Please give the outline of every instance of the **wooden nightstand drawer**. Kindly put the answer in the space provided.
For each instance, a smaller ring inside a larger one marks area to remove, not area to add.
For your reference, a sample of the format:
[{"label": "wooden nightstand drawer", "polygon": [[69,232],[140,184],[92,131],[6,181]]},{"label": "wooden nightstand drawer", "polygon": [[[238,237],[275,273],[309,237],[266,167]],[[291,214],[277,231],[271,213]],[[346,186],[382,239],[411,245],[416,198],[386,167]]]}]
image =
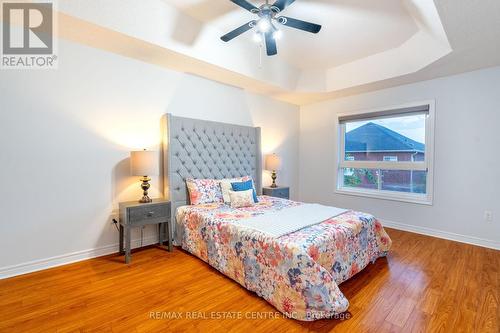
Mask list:
[{"label": "wooden nightstand drawer", "polygon": [[131,225],[142,224],[161,223],[166,222],[166,220],[170,215],[170,210],[168,206],[164,205],[149,205],[142,207],[136,207],[128,208],[129,213],[128,218],[128,223]]},{"label": "wooden nightstand drawer", "polygon": [[131,256],[131,229],[148,225],[158,225],[158,241],[160,245],[164,244],[164,235],[168,243],[168,250],[173,252],[173,233],[171,219],[171,202],[163,199],[154,199],[149,203],[140,203],[136,201],[122,202],[119,205],[120,242],[119,249],[120,253],[125,253],[125,262],[130,264]]}]

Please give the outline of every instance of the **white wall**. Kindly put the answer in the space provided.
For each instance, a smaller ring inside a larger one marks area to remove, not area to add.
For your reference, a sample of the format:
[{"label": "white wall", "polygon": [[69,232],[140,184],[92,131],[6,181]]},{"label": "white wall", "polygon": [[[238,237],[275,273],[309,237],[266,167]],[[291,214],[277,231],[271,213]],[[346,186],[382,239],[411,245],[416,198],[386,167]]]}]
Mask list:
[{"label": "white wall", "polygon": [[[291,185],[292,197],[370,212],[383,219],[403,224],[417,231],[442,231],[441,236],[456,234],[463,235],[462,240],[498,246],[500,234],[499,176],[500,116],[500,67],[350,97],[303,107],[299,112],[297,107],[190,75],[171,71],[119,56],[60,40],[59,70],[50,71],[0,71],[0,213],[0,278],[61,263],[116,251],[118,235],[110,220],[119,201],[134,200],[140,196],[139,182],[129,175],[128,155],[130,150],[146,148],[157,149],[160,135],[160,117],[167,112],[182,116],[262,127],[263,153],[276,152],[284,158],[284,169],[278,176],[279,184]],[[428,99],[436,99],[436,138],[434,206],[429,206],[334,194],[336,141],[335,114]],[[490,224],[483,220],[484,210],[492,210],[494,221]],[[152,196],[159,196],[158,179],[153,178]],[[145,230],[145,241],[153,241],[154,229]],[[264,181],[270,183],[269,175],[265,174]]]},{"label": "white wall", "polygon": [[[120,201],[138,199],[141,193],[138,179],[129,176],[129,150],[146,148],[158,150],[161,116],[167,112],[182,116],[262,127],[262,140],[264,153],[275,152],[283,156],[285,168],[279,176],[280,183],[292,186],[292,196],[298,192],[298,153],[299,107],[290,105],[197,77],[164,69],[98,50],[92,49],[61,40],[59,44],[59,69],[51,71],[0,71],[0,78],[0,198],[0,278],[55,264],[117,251],[118,233],[109,220]],[[152,178],[152,197],[159,196],[158,179]],[[152,240],[154,227],[145,231],[146,240]],[[264,183],[271,181],[266,173]]]},{"label": "white wall", "polygon": [[[300,199],[304,201],[317,202],[369,212],[399,228],[500,248],[500,127],[500,67],[489,69],[363,94],[302,107],[300,114]],[[401,104],[435,98],[436,108],[434,194],[434,206],[429,206],[335,194],[335,184],[337,141],[336,114]],[[485,209],[493,212],[493,222],[486,222],[483,217]]]}]

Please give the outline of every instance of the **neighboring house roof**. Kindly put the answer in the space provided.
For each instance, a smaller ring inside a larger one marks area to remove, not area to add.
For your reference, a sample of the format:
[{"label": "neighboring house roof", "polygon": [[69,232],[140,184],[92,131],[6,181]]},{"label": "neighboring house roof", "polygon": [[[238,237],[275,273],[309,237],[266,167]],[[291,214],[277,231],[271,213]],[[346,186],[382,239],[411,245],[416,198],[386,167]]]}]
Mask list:
[{"label": "neighboring house roof", "polygon": [[370,122],[346,133],[345,150],[347,152],[382,151],[413,151],[425,152],[425,145],[400,134],[385,127]]}]

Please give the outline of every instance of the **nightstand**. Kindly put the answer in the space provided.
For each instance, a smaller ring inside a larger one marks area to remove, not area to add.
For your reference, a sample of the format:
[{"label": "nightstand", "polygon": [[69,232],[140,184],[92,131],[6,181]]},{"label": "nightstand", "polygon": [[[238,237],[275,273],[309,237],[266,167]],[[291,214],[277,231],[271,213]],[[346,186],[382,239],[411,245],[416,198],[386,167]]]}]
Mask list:
[{"label": "nightstand", "polygon": [[269,196],[281,198],[285,199],[289,199],[290,198],[289,187],[283,187],[279,186],[274,188],[270,187],[263,187],[263,194]]},{"label": "nightstand", "polygon": [[[159,244],[163,246],[164,240],[164,234],[166,234],[168,245],[168,249],[170,252],[173,250],[172,241],[171,208],[170,201],[159,199],[153,199],[153,202],[149,203],[140,203],[137,201],[123,202],[119,204],[119,213],[120,235],[119,248],[120,254],[125,254],[125,262],[129,265],[131,258],[131,229],[137,227],[142,227],[146,225],[158,224]],[[164,227],[166,227],[166,233],[163,231]]]}]

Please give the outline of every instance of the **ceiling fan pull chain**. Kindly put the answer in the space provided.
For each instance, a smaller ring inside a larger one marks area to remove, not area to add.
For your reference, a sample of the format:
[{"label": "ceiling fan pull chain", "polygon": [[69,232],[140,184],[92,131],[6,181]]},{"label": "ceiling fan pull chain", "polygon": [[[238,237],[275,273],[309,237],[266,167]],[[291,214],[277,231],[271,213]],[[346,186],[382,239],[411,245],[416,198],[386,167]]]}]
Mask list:
[{"label": "ceiling fan pull chain", "polygon": [[259,44],[259,69],[262,69],[262,52],[263,46],[262,42],[260,43]]}]

